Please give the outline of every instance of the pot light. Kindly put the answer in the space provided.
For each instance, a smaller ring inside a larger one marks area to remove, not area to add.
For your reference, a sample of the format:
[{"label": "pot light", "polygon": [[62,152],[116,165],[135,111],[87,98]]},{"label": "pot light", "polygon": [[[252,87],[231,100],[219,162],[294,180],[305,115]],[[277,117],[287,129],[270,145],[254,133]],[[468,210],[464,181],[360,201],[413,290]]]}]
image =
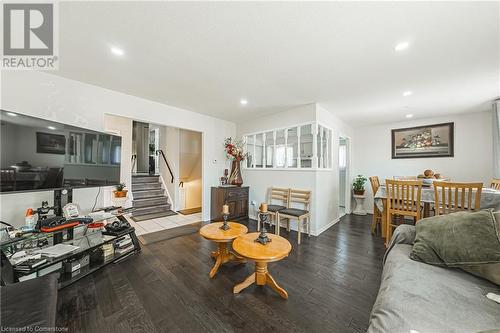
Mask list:
[{"label": "pot light", "polygon": [[398,43],[395,47],[395,51],[402,51],[408,48],[409,47],[409,43],[407,42],[401,42],[403,43]]},{"label": "pot light", "polygon": [[406,97],[410,96],[414,93],[411,91],[405,91],[404,93],[403,91],[403,96]]},{"label": "pot light", "polygon": [[413,116],[413,114],[408,114],[404,117],[408,118],[412,118]]},{"label": "pot light", "polygon": [[243,105],[247,105],[248,103],[248,101],[244,99],[242,99],[241,101],[240,99],[240,104]]},{"label": "pot light", "polygon": [[51,130],[56,130],[56,127],[52,126],[48,126],[47,128]]},{"label": "pot light", "polygon": [[124,51],[122,49],[115,47],[111,47],[111,52],[116,55],[118,56],[122,56],[124,55]]},{"label": "pot light", "polygon": [[17,115],[17,114],[11,112],[7,112],[7,115],[14,117],[18,116]]}]

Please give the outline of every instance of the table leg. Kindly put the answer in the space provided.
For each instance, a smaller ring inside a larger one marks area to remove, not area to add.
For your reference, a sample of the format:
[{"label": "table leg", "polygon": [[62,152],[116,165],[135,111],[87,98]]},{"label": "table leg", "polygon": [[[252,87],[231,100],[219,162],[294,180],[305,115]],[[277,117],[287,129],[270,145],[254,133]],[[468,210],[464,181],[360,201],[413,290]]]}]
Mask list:
[{"label": "table leg", "polygon": [[381,234],[383,239],[385,239],[387,235],[387,200],[386,198],[382,198],[383,207],[383,211],[381,213],[382,217],[381,222]]},{"label": "table leg", "polygon": [[211,257],[216,260],[214,265],[209,274],[210,278],[214,278],[221,264],[223,264],[231,261],[235,261],[239,263],[245,263],[246,259],[240,256],[229,250],[226,242],[218,242],[218,251],[211,251]]},{"label": "table leg", "polygon": [[430,216],[430,203],[428,202],[424,202],[424,206],[423,217],[425,218]]},{"label": "table leg", "polygon": [[248,287],[254,283],[258,285],[268,285],[274,290],[282,297],[286,299],[288,298],[288,293],[283,288],[278,285],[274,279],[270,274],[267,268],[267,262],[255,262],[255,272],[249,276],[242,282],[233,287],[233,293],[238,293],[242,290]]}]

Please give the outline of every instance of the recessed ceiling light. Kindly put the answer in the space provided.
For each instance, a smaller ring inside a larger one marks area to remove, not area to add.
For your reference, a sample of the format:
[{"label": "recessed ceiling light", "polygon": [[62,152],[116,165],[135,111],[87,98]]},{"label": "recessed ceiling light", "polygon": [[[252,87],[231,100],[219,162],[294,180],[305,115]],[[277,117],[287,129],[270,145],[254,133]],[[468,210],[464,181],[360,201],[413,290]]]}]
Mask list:
[{"label": "recessed ceiling light", "polygon": [[407,113],[406,118],[412,118],[413,116],[413,114],[408,114]]},{"label": "recessed ceiling light", "polygon": [[48,126],[47,128],[51,130],[56,130],[56,127],[52,126]]},{"label": "recessed ceiling light", "polygon": [[124,55],[124,51],[122,49],[115,47],[111,47],[111,52],[116,55],[118,56],[122,56]]},{"label": "recessed ceiling light", "polygon": [[16,114],[11,112],[7,112],[7,115],[14,117],[18,115]]},{"label": "recessed ceiling light", "polygon": [[398,43],[395,47],[395,51],[402,51],[408,48],[409,47],[409,43],[407,42],[400,42],[402,43]]},{"label": "recessed ceiling light", "polygon": [[240,104],[243,105],[247,105],[248,103],[249,102],[245,99],[241,99],[243,100],[240,100]]},{"label": "recessed ceiling light", "polygon": [[410,96],[414,93],[411,91],[405,91],[404,93],[403,91],[403,96],[406,97]]}]

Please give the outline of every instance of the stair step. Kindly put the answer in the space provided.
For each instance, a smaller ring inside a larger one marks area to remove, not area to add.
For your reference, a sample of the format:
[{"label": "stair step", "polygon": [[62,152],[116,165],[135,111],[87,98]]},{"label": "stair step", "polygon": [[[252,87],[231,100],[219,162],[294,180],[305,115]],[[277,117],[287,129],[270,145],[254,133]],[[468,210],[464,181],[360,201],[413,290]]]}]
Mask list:
[{"label": "stair step", "polygon": [[133,208],[138,208],[151,206],[168,204],[168,199],[165,195],[160,197],[147,198],[141,199],[136,199],[134,196],[134,199],[132,203]]},{"label": "stair step", "polygon": [[133,196],[134,200],[139,199],[145,199],[159,197],[163,197],[164,195],[165,194],[163,189],[159,189],[157,190],[147,190],[137,191],[133,191]]},{"label": "stair step", "polygon": [[161,184],[157,182],[155,183],[142,183],[132,184],[132,190],[133,192],[137,191],[146,190],[154,190],[161,189]]},{"label": "stair step", "polygon": [[159,183],[159,176],[136,176],[132,177],[132,184],[152,183]]},{"label": "stair step", "polygon": [[176,215],[178,214],[172,211],[173,210],[168,210],[168,211],[157,213],[143,215],[137,216],[131,216],[131,219],[136,222],[159,218],[169,216]]},{"label": "stair step", "polygon": [[138,208],[134,208],[133,211],[132,215],[134,216],[138,216],[150,214],[157,213],[165,212],[170,210],[171,206],[170,204],[165,204],[163,205],[159,205],[146,207]]}]

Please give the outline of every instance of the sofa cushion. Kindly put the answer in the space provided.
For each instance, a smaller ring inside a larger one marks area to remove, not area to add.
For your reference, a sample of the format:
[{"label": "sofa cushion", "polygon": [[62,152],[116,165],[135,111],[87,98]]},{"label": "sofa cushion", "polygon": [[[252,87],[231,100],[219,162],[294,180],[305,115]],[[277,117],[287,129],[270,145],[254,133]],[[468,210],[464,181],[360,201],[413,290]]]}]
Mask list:
[{"label": "sofa cushion", "polygon": [[490,292],[500,294],[500,288],[485,280],[478,278],[459,269],[439,267],[412,260],[408,257],[413,245],[403,244],[395,244],[387,255],[382,274],[380,288],[370,316],[369,333],[402,332],[477,332],[500,328],[500,305],[484,296]]},{"label": "sofa cushion", "polygon": [[[461,212],[433,217],[421,220],[416,226],[416,237],[410,258],[430,264],[441,266],[458,267],[474,274],[479,275],[495,283],[500,284],[500,228],[500,223],[496,221],[491,210],[486,210],[477,212]],[[483,267],[480,265],[488,265]]]},{"label": "sofa cushion", "polygon": [[500,224],[494,219],[491,209],[477,212],[461,212],[427,218],[420,221],[416,224],[416,236],[414,245],[410,256],[412,259],[435,265],[454,267],[460,267],[466,265],[473,265],[491,263],[500,263]]},{"label": "sofa cushion", "polygon": [[299,209],[293,208],[288,208],[281,211],[280,210],[280,214],[288,215],[298,217],[310,213],[306,210]]}]

